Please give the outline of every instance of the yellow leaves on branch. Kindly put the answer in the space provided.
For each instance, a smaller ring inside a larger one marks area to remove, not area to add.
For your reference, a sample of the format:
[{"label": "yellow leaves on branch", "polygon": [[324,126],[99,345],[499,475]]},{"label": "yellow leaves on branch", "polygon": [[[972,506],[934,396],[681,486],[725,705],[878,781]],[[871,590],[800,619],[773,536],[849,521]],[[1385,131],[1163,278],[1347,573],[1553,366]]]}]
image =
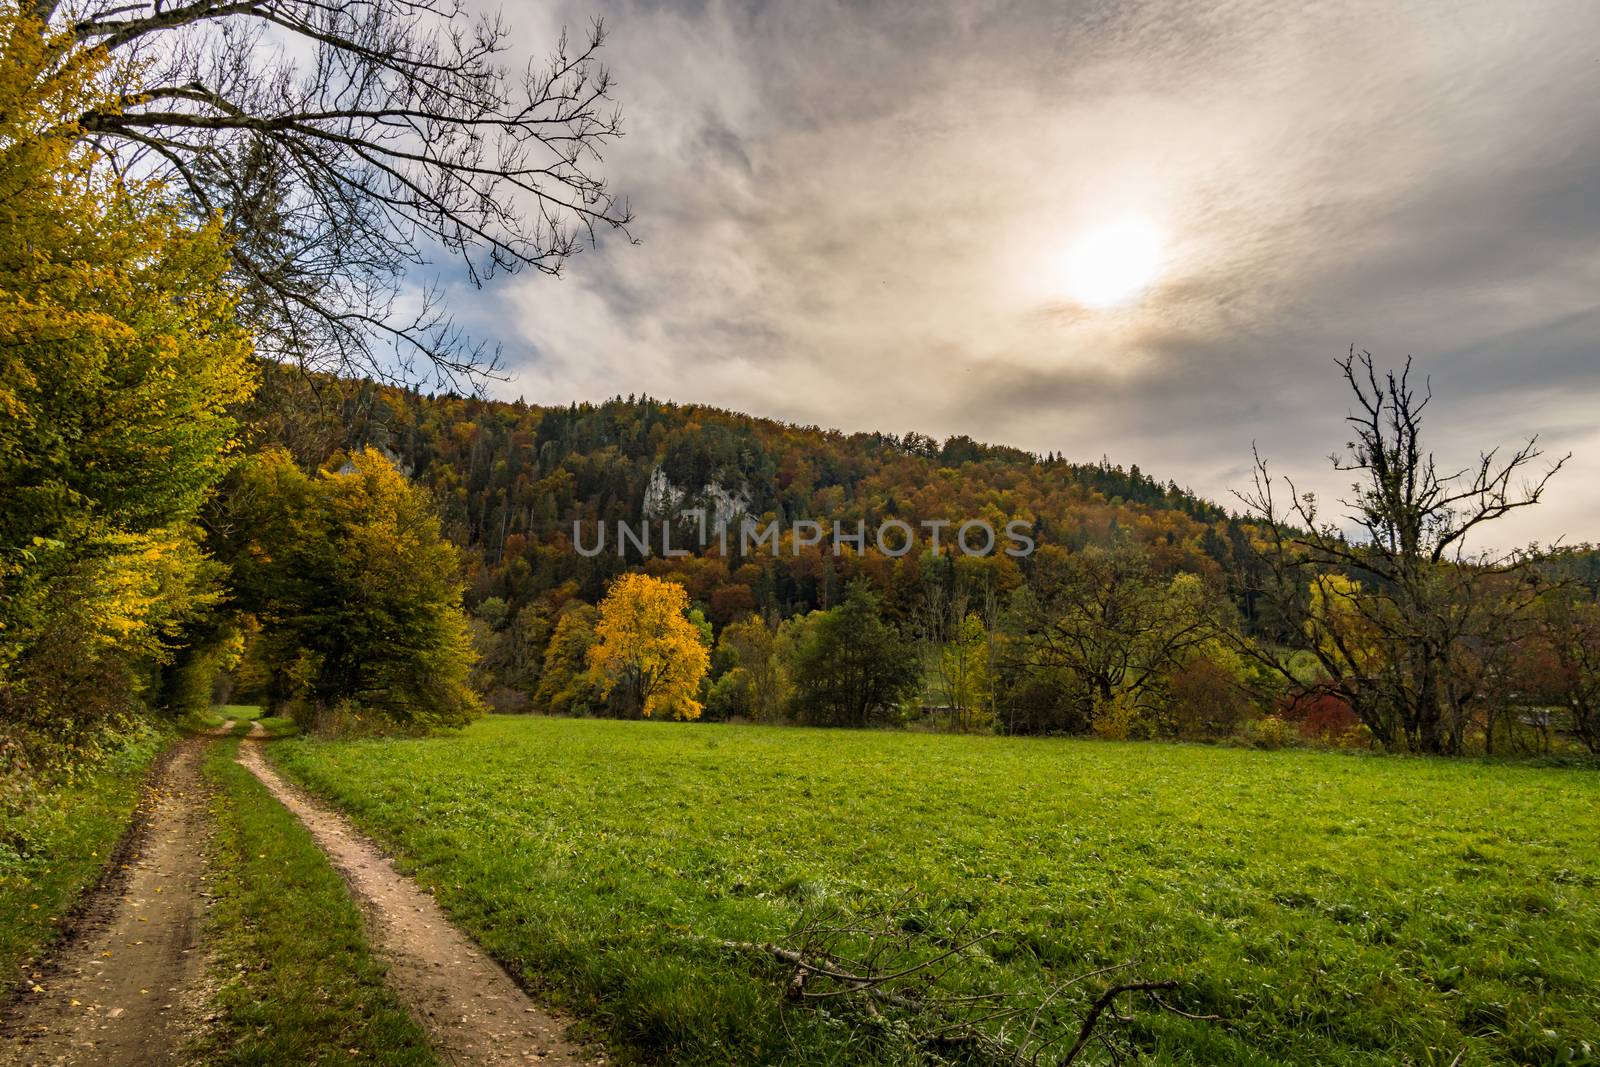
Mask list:
[{"label": "yellow leaves on branch", "polygon": [[91,111],[107,111],[117,106],[118,94],[112,91],[109,82],[122,80],[105,49],[84,47],[70,28],[50,29],[17,0],[0,0],[0,151],[9,151],[18,145],[32,145],[47,149],[52,142],[76,138],[81,118]]},{"label": "yellow leaves on branch", "polygon": [[0,526],[0,631],[0,685],[36,642],[69,629],[83,639],[80,657],[160,658],[183,623],[216,604],[218,567],[203,554],[197,516],[213,487],[235,460],[238,427],[229,410],[254,391],[250,337],[235,321],[235,292],[226,279],[228,248],[220,223],[191,225],[162,184],[113,172],[79,135],[82,116],[115,109],[129,72],[101,49],[84,48],[69,31],[51,31],[15,0],[0,0],[0,480],[8,495]]},{"label": "yellow leaves on branch", "polygon": [[1371,674],[1382,664],[1383,656],[1376,626],[1368,611],[1384,611],[1384,601],[1367,594],[1359,582],[1342,574],[1325,574],[1314,577],[1309,586],[1311,612],[1306,624],[1307,632],[1327,658],[1343,664],[1347,673],[1354,675]]},{"label": "yellow leaves on branch", "polygon": [[[384,455],[369,446],[351,455],[341,471],[322,470],[323,487],[333,521],[346,538],[345,550],[351,559],[360,561],[360,584],[368,595],[390,595],[402,590],[408,598],[425,595],[416,575],[455,575],[460,567],[458,550],[441,532],[440,523],[429,502]],[[453,583],[431,583],[426,591],[427,599],[451,604],[460,596]]]},{"label": "yellow leaves on branch", "polygon": [[172,637],[183,620],[221,600],[220,590],[194,580],[196,575],[205,572],[207,564],[198,545],[198,530],[176,526],[143,534],[116,532],[102,536],[103,552],[93,561],[88,577],[98,596],[87,603],[93,608],[79,620],[85,637],[103,646],[162,658],[162,639]]},{"label": "yellow leaves on branch", "polygon": [[709,654],[698,628],[688,618],[688,598],[683,586],[641,574],[624,574],[615,581],[601,604],[595,644],[588,652],[590,666],[601,678],[602,692],[609,696],[620,688],[639,714],[691,720],[699,717],[703,707],[696,698],[709,665]]}]

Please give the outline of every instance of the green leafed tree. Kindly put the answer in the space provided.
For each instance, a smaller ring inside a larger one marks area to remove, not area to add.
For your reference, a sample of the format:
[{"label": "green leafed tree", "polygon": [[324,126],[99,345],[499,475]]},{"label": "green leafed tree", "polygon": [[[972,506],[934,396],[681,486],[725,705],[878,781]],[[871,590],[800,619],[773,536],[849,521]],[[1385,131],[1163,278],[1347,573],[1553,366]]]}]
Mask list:
[{"label": "green leafed tree", "polygon": [[718,650],[730,663],[726,677],[738,676],[730,687],[736,687],[743,701],[735,706],[735,713],[748,716],[762,722],[775,722],[783,718],[791,692],[791,683],[784,669],[775,632],[759,617],[754,615],[725,627],[719,639]]},{"label": "green leafed tree", "polygon": [[367,448],[339,469],[306,476],[281,449],[256,457],[231,492],[232,557],[237,604],[259,620],[265,658],[272,669],[270,696],[313,722],[339,705],[352,705],[381,722],[407,728],[460,725],[482,712],[468,681],[474,655],[461,602],[458,550],[444,538],[428,499],[379,452]]},{"label": "green leafed tree", "polygon": [[595,628],[599,615],[595,606],[574,600],[564,608],[557,622],[545,652],[542,671],[534,697],[534,709],[554,714],[572,714],[590,712],[602,701],[598,681],[588,667],[588,652],[595,642]]},{"label": "green leafed tree", "polygon": [[813,613],[806,620],[793,652],[794,703],[801,719],[809,724],[862,727],[881,717],[918,689],[920,669],[915,646],[882,618],[877,598],[863,582],[852,583],[843,602],[831,610]]},{"label": "green leafed tree", "polygon": [[216,603],[218,568],[202,552],[197,517],[210,492],[235,458],[235,407],[253,388],[250,339],[235,321],[236,290],[227,283],[228,245],[219,226],[184,222],[161,183],[105,172],[101,156],[75,139],[73,117],[106,101],[105,82],[120,71],[114,58],[78,48],[68,36],[49,33],[19,8],[0,7],[0,744],[6,763],[40,768],[88,761],[155,689],[155,679],[190,627]]},{"label": "green leafed tree", "polygon": [[1070,695],[1071,704],[1064,723],[1067,729],[1100,728],[1102,718],[1143,719],[1143,723],[1122,722],[1114,731],[1152,726],[1149,718],[1165,699],[1164,687],[1171,674],[1216,635],[1222,623],[1215,593],[1195,574],[1164,576],[1154,572],[1148,552],[1125,541],[1107,549],[1092,546],[1079,553],[1041,552],[1027,595],[1020,599],[1017,614],[1023,630],[1008,670],[1049,680],[1052,687]]},{"label": "green leafed tree", "polygon": [[969,612],[960,618],[949,641],[939,650],[938,673],[942,694],[956,715],[956,726],[964,732],[989,725],[989,709],[987,699],[989,688],[989,668],[988,659],[990,636],[977,613]]}]

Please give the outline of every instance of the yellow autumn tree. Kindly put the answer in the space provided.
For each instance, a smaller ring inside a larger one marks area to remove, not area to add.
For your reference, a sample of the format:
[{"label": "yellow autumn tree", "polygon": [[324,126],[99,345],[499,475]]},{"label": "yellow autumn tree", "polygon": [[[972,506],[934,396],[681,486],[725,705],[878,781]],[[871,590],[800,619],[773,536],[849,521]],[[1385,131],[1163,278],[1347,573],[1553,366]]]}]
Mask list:
[{"label": "yellow autumn tree", "polygon": [[159,681],[158,671],[217,599],[220,568],[201,551],[200,509],[235,457],[236,424],[229,410],[253,390],[250,338],[234,321],[235,296],[226,280],[227,246],[219,224],[191,227],[161,185],[110,171],[78,134],[81,116],[113,106],[118,71],[103,50],[84,48],[70,32],[48,33],[26,7],[0,1],[0,501],[0,745],[20,746],[23,760],[37,768],[88,761]]},{"label": "yellow autumn tree", "polygon": [[709,666],[709,653],[698,628],[689,620],[687,594],[681,585],[641,574],[624,574],[614,582],[600,606],[600,616],[595,629],[596,642],[588,652],[589,666],[600,677],[603,694],[622,693],[630,711],[648,717],[659,715],[687,720],[698,719],[703,707],[696,697]]}]

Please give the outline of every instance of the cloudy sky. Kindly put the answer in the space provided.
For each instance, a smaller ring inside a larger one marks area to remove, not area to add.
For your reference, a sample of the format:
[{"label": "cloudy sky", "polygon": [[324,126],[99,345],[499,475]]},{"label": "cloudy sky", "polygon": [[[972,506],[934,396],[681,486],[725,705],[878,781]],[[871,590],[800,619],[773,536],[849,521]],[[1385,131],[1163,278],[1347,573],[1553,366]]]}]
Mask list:
[{"label": "cloudy sky", "polygon": [[[511,380],[495,391],[546,404],[637,392],[845,429],[957,433],[1087,460],[1107,456],[1221,499],[1246,481],[1253,440],[1280,470],[1319,488],[1338,489],[1325,457],[1343,442],[1347,402],[1332,361],[1353,343],[1390,362],[1412,354],[1434,383],[1433,441],[1443,460],[1538,432],[1552,453],[1575,453],[1540,508],[1508,521],[1499,538],[1600,540],[1600,61],[1600,3],[1284,3],[1267,0],[1179,2],[615,3],[507,9],[530,48],[602,14],[613,32],[607,50],[629,134],[607,153],[606,171],[637,212],[639,246],[613,242],[575,259],[562,280],[518,276],[463,300],[463,318],[503,342]],[[1133,225],[1160,236],[1159,273],[1147,288],[1109,308],[1082,300],[1080,243],[1111,225]]]}]

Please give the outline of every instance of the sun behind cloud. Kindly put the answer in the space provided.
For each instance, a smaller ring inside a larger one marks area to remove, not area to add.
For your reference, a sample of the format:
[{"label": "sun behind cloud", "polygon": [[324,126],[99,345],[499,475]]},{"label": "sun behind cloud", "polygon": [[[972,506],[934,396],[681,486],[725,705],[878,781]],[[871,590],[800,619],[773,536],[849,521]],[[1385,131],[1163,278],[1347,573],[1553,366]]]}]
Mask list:
[{"label": "sun behind cloud", "polygon": [[1159,277],[1163,263],[1165,242],[1161,231],[1146,218],[1133,215],[1083,233],[1069,248],[1065,262],[1065,282],[1068,295],[1080,304],[1093,308],[1107,308],[1130,303],[1150,288]]}]

